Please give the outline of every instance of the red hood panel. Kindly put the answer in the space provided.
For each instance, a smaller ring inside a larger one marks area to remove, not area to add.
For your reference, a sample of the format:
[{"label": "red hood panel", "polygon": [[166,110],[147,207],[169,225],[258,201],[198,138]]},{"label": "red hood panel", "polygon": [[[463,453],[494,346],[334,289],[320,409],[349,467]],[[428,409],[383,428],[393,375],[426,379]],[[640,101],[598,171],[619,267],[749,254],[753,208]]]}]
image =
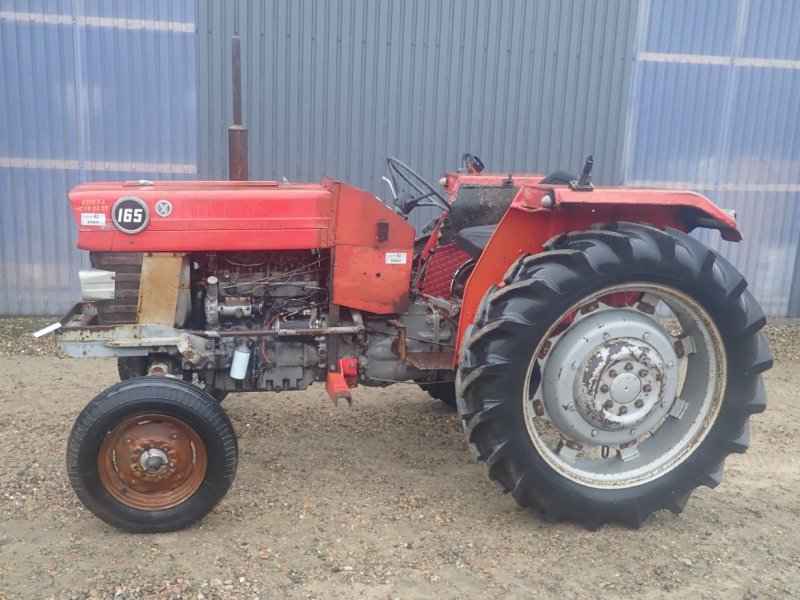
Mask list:
[{"label": "red hood panel", "polygon": [[[325,180],[320,184],[280,184],[276,182],[172,181],[143,185],[136,182],[92,183],[78,186],[70,192],[69,198],[79,230],[78,245],[81,249],[99,251],[199,251],[223,248],[231,250],[286,249],[321,248],[329,247],[333,194],[330,180]],[[112,221],[112,210],[118,199],[128,197],[137,198],[147,207],[147,225],[140,232],[132,234],[119,230]]]}]

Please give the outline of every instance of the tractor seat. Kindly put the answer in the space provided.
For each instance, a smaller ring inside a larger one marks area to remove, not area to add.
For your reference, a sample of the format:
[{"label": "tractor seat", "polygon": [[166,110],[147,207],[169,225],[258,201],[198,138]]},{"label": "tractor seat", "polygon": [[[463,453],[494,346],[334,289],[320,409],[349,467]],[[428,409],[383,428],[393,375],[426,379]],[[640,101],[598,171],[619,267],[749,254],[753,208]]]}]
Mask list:
[{"label": "tractor seat", "polygon": [[456,245],[474,258],[478,258],[486,247],[498,224],[491,224],[464,228],[459,231],[455,238]]}]

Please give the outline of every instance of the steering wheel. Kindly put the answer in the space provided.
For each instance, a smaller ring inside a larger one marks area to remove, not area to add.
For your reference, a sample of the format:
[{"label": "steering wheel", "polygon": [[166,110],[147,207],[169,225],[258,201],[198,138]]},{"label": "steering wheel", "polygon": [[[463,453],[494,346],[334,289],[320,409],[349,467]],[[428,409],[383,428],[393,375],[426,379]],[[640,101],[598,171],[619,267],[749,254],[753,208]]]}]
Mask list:
[{"label": "steering wheel", "polygon": [[[387,157],[387,166],[393,185],[398,192],[395,202],[404,214],[408,214],[418,206],[436,206],[446,211],[450,211],[450,205],[444,197],[420,175],[403,162],[393,157]],[[402,187],[410,187],[414,193],[407,193],[407,198],[399,193],[401,182],[407,185]],[[430,198],[428,202],[421,202]]]}]

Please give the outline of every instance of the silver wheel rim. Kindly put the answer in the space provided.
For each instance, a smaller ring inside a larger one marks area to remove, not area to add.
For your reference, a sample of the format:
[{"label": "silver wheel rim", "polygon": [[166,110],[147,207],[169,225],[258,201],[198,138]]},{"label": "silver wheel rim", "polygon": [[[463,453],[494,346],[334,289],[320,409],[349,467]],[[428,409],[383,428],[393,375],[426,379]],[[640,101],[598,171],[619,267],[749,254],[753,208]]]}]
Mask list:
[{"label": "silver wheel rim", "polygon": [[[669,286],[640,282],[604,288],[569,308],[552,326],[537,347],[528,366],[523,393],[524,416],[528,433],[540,456],[556,471],[575,482],[595,488],[623,488],[646,483],[669,473],[690,456],[704,440],[719,413],[725,392],[727,365],[720,331],[698,301]],[[619,301],[623,292],[633,302],[629,306]]]}]

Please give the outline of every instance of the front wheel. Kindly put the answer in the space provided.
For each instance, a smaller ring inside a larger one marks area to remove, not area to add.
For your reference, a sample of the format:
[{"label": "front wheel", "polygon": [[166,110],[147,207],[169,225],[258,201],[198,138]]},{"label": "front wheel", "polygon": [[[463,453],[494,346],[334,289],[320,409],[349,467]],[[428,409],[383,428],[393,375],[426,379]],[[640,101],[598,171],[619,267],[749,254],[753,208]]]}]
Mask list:
[{"label": "front wheel", "polygon": [[[132,357],[119,357],[117,360],[117,367],[120,381],[126,381],[134,378],[147,376],[151,362],[150,357],[138,356]],[[195,384],[221,403],[227,397],[228,392],[200,382],[195,382]]]},{"label": "front wheel", "polygon": [[100,519],[124,531],[153,533],[181,529],[204,517],[228,491],[235,475],[238,453],[236,436],[230,421],[217,401],[191,384],[165,377],[141,377],[118,383],[100,394],[81,412],[70,433],[67,450],[67,470],[71,485],[82,503]]},{"label": "front wheel", "polygon": [[524,506],[537,506],[549,519],[573,519],[592,529],[607,521],[621,521],[637,528],[652,512],[664,508],[680,513],[694,487],[718,485],[726,455],[747,450],[749,417],[767,406],[760,373],[771,366],[771,356],[761,331],[766,319],[740,275],[728,262],[692,238],[676,230],[663,231],[639,225],[619,224],[612,230],[571,233],[555,239],[541,254],[520,259],[502,285],[488,291],[463,350],[459,373],[459,407],[472,450],[489,464],[490,477]]}]

